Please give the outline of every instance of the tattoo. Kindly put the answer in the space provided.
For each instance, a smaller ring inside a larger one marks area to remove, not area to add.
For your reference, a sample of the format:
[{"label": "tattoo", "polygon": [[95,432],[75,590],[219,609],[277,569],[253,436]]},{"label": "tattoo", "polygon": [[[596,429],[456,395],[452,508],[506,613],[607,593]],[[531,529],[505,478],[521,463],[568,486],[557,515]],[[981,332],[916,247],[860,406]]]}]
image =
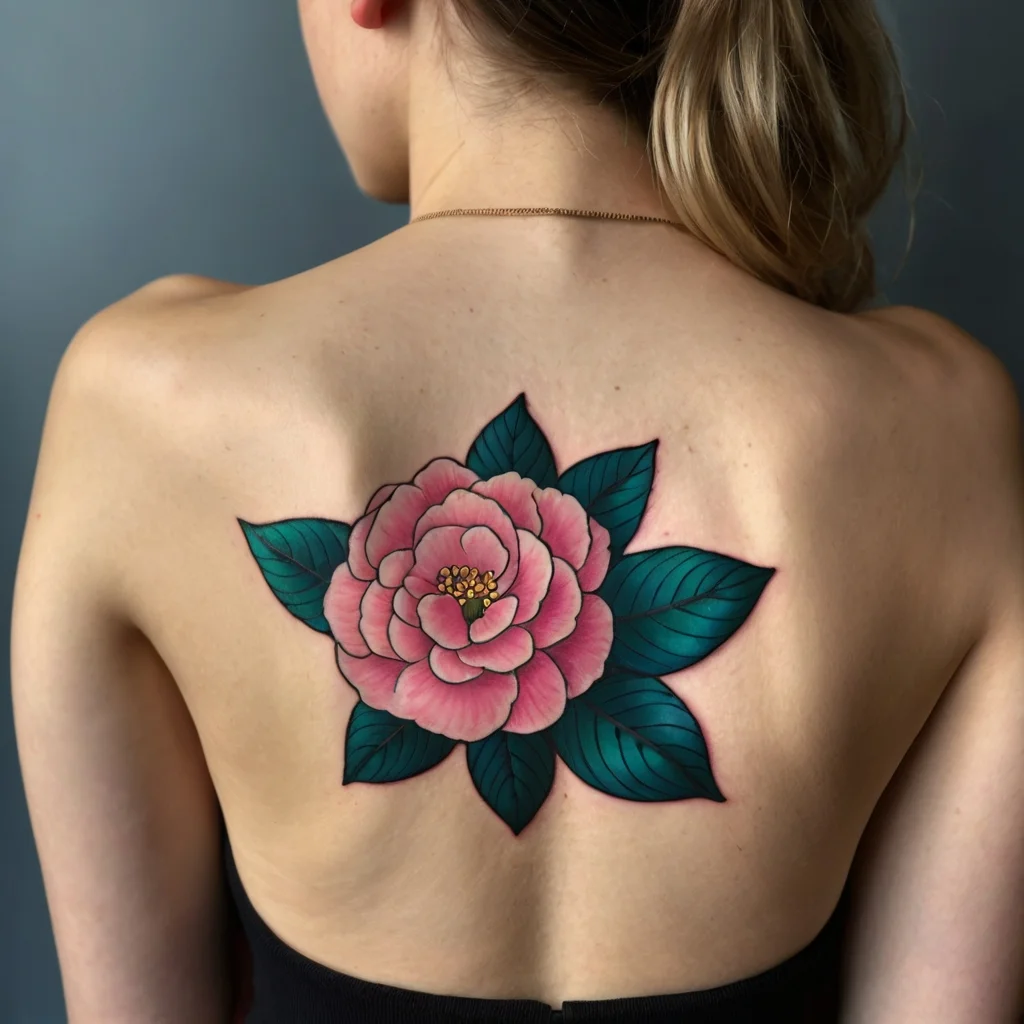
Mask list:
[{"label": "tattoo", "polygon": [[683,701],[658,677],[689,668],[721,646],[747,619],[775,571],[694,547],[673,546],[625,554],[645,514],[654,479],[657,442],[596,454],[559,473],[550,444],[520,396],[480,432],[464,461],[434,458],[408,482],[381,486],[353,525],[315,517],[256,525],[238,520],[271,592],[294,617],[334,640],[337,668],[359,697],[347,726],[343,784],[401,782],[437,766],[463,742],[471,779],[484,802],[518,835],[537,814],[552,789],[557,757],[587,785],[621,800],[656,802],[701,798],[723,803],[702,729]]}]

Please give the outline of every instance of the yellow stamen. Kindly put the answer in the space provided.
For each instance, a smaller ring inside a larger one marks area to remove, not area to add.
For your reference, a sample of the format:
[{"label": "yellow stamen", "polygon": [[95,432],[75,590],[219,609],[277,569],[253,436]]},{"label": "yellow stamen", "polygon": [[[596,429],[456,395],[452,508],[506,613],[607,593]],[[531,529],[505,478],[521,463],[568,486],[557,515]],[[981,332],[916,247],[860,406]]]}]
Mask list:
[{"label": "yellow stamen", "polygon": [[469,622],[481,616],[486,608],[500,598],[492,569],[482,573],[478,567],[453,564],[442,568],[438,571],[437,582],[438,592],[453,596],[464,610],[464,614]]}]

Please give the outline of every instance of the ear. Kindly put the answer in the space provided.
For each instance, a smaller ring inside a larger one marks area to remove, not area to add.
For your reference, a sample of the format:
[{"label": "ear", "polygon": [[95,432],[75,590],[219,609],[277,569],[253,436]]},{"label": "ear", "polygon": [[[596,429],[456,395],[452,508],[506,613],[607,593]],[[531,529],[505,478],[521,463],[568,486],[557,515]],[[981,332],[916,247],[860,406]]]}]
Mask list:
[{"label": "ear", "polygon": [[376,29],[383,26],[383,9],[387,0],[352,0],[351,7],[351,16],[353,20],[359,27],[367,29]]}]

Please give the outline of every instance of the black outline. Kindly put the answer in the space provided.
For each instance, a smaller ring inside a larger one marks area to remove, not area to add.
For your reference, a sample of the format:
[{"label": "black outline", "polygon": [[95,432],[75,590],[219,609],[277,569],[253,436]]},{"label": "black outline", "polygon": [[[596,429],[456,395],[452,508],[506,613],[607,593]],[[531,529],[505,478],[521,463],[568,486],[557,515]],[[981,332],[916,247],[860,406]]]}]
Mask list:
[{"label": "black outline", "polygon": [[431,651],[437,643],[419,626],[413,626],[400,617],[395,611],[391,617],[388,624],[387,631],[388,641],[392,648],[401,660],[408,664],[421,660],[429,656],[430,651],[421,658],[410,660],[406,658],[398,652],[391,634],[392,627],[396,621],[409,629],[418,629],[423,636],[429,641]]},{"label": "black outline", "polygon": [[[416,520],[413,527],[413,551],[426,534],[432,530],[450,527],[456,527],[465,530],[475,527],[481,527],[489,529],[494,533],[500,543],[505,547],[497,533],[489,524],[481,523],[476,523],[470,528],[457,523],[446,523],[431,527],[418,539],[416,535],[420,523],[426,514],[435,507],[442,507],[444,502],[435,505],[429,506]],[[511,526],[514,534],[518,529],[506,510],[492,498],[464,488],[459,488],[454,491],[450,492],[445,501],[453,494],[463,491],[482,501],[488,501],[495,505]],[[501,575],[508,571],[508,566],[511,562],[511,558],[502,571]],[[518,550],[516,569],[518,575]],[[495,580],[501,577],[496,576]]]},{"label": "black outline", "polygon": [[[443,647],[431,638],[433,646],[427,656],[428,666],[430,669],[439,680],[449,685],[462,685],[479,677],[486,669],[480,668],[475,675],[460,681],[452,681],[443,678],[430,662],[430,658],[435,648],[456,654],[459,652],[449,648]],[[476,666],[467,666],[467,668],[476,668]]]},{"label": "black outline", "polygon": [[[392,648],[391,654],[383,654],[372,646],[369,642],[362,628],[363,619],[369,619],[369,615],[364,613],[362,605],[373,586],[376,585],[382,590],[396,590],[399,588],[388,588],[381,585],[377,579],[370,582],[360,599],[359,610],[359,617],[356,627],[366,646],[372,653],[389,660],[396,660],[403,661]],[[390,647],[390,638],[388,642]]]},{"label": "black outline", "polygon": [[[521,555],[522,547],[518,534],[521,528],[517,528],[517,565],[516,574],[509,585],[509,589],[500,595],[503,597],[511,593],[518,579],[522,559]],[[551,550],[549,545],[538,535],[530,533],[531,532],[522,528],[522,532],[539,542],[547,551],[553,568],[553,563],[554,555]],[[526,623],[533,621],[539,613],[543,600],[543,596],[538,603],[537,609],[530,617],[519,622],[513,621],[513,625],[522,626]],[[521,599],[518,604],[523,605]],[[550,580],[549,578],[548,589],[550,586]],[[518,594],[514,594],[518,598]]]},{"label": "black outline", "polygon": [[[575,619],[578,628],[579,616],[582,612],[582,609],[586,597],[590,596],[604,603],[612,617],[613,634],[612,637],[612,646],[614,646],[614,614],[610,606],[600,595],[594,592],[582,592],[582,596],[584,600],[581,604],[580,612]],[[572,639],[573,633],[554,643],[545,648],[538,649],[546,653],[551,657],[549,652]],[[601,672],[596,679],[591,682],[587,689],[605,676],[611,653],[611,646],[608,654],[603,663]],[[565,678],[565,672],[552,656],[552,660]],[[568,682],[566,679],[566,687],[568,693]],[[576,696],[582,696],[584,692]],[[569,698],[571,700],[578,698]]]},{"label": "black outline", "polygon": [[469,624],[471,644],[477,644],[486,643],[493,639],[502,632],[515,624],[514,617],[518,610],[519,600],[517,595],[510,593],[506,593],[493,602],[490,607],[495,607],[499,602],[513,600],[516,604],[516,608],[513,614],[513,619],[498,633],[486,640],[480,641],[472,637],[472,628],[476,621],[485,621],[485,616],[481,615],[480,617]]},{"label": "black outline", "polygon": [[[411,623],[400,614],[396,608],[395,615],[408,625],[422,629],[422,624],[419,620],[418,612],[416,616],[417,620],[415,623]],[[404,581],[402,586],[396,588],[396,595],[398,590],[405,590],[411,599],[417,602],[417,608],[419,599],[416,599],[404,586]]]},{"label": "black outline", "polygon": [[[574,571],[578,573],[586,563],[587,560],[593,547],[594,540],[592,532],[590,528],[590,522],[593,517],[590,516],[576,497],[568,492],[562,491],[555,486],[544,488],[537,488],[542,491],[551,490],[576,502],[583,512],[588,537],[586,553],[582,562],[578,568],[573,566]],[[551,545],[543,537],[543,531],[545,524],[544,518],[541,512],[538,503],[537,507],[538,513],[538,517],[541,521],[541,528],[538,537],[547,544],[551,551]],[[552,550],[553,557],[564,557],[562,556],[555,556]],[[573,563],[568,563],[571,567]]]},{"label": "black outline", "polygon": [[[446,650],[455,652],[463,650],[471,644],[471,639],[465,646],[454,648],[448,647],[438,641],[430,634],[426,630],[421,621],[420,627],[429,638],[436,644]],[[428,597],[449,597],[453,595],[437,593],[431,594],[428,593],[417,602],[417,615],[420,603]],[[469,635],[468,630],[469,624],[467,624],[467,636]]]},{"label": "black outline", "polygon": [[[579,587],[578,582],[577,572],[568,561],[560,556],[552,555],[552,566],[556,559],[567,565],[575,580],[581,597],[580,608],[573,618],[573,629],[565,636],[543,647],[536,647],[537,650],[547,650],[568,639],[576,629],[582,609],[585,592]],[[530,619],[525,621],[531,622],[535,621],[547,599],[550,594],[550,583],[548,593],[542,600],[538,608],[538,612]],[[554,569],[552,575],[552,582],[554,577]],[[536,646],[536,638],[534,640]]]},{"label": "black outline", "polygon": [[[525,661],[514,667],[509,669],[503,670],[480,666],[484,671],[489,671],[498,674],[507,674],[514,673],[531,659],[538,649],[531,633],[522,626],[512,624],[499,635],[503,635],[510,629],[516,628],[522,630],[529,637],[531,645],[531,652],[529,656]],[[498,638],[496,637],[491,640],[480,643],[471,642],[466,648],[462,648],[459,650],[466,650],[474,647],[482,647]]]},{"label": "black outline", "polygon": [[[498,500],[490,495],[481,493],[480,491],[475,490],[478,484],[484,485],[502,476],[509,475],[516,475],[525,480],[530,480],[530,478],[524,478],[514,470],[509,470],[486,479],[482,478],[478,480],[468,488],[471,492],[479,496],[497,502],[504,512],[512,519],[513,525],[516,529],[523,529],[531,532],[530,526],[518,527],[508,511],[502,506]],[[534,500],[537,517],[541,522],[541,529],[543,526],[543,518],[540,513],[539,506],[537,508],[535,498]],[[534,482],[534,486],[540,489],[548,489],[546,488],[540,488]]]}]

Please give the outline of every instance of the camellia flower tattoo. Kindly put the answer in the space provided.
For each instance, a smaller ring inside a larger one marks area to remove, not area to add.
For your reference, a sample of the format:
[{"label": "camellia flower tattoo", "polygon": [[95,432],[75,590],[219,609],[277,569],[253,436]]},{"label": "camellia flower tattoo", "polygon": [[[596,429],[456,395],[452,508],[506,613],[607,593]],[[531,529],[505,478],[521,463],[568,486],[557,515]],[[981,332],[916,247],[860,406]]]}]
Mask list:
[{"label": "camellia flower tattoo", "polygon": [[352,526],[325,518],[295,519],[260,525],[239,521],[253,556],[276,598],[299,620],[334,639],[337,668],[360,698],[347,725],[343,784],[396,782],[424,773],[465,743],[469,773],[481,798],[517,835],[529,824],[552,790],[557,756],[585,783],[616,798],[649,802],[704,798],[722,803],[702,729],[681,699],[660,678],[698,663],[732,636],[752,612],[774,571],[696,548],[675,546],[624,554],[643,518],[654,478],[657,442],[600,453],[558,473],[550,444],[520,396],[478,435],[464,463],[443,456],[428,463],[408,482],[381,486]]}]

